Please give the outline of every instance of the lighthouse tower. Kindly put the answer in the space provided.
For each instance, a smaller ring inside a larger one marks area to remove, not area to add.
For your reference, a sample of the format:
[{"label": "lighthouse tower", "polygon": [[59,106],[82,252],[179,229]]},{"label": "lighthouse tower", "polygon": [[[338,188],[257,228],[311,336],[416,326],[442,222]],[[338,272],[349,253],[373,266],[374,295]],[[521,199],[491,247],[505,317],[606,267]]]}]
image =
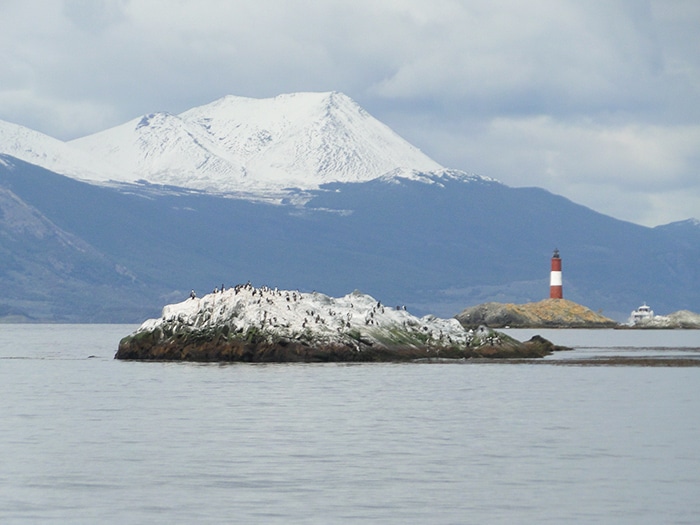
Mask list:
[{"label": "lighthouse tower", "polygon": [[550,298],[555,299],[563,299],[562,274],[562,262],[559,254],[559,250],[555,248],[551,261],[550,288]]}]

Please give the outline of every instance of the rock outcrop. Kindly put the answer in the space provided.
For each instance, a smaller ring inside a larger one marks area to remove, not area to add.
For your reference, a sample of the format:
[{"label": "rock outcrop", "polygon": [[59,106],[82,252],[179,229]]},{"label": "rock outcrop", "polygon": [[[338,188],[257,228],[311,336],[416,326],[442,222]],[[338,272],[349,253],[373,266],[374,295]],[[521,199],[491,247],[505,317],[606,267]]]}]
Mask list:
[{"label": "rock outcrop", "polygon": [[536,337],[524,343],[484,327],[466,331],[456,319],[440,319],[433,316],[417,318],[400,306],[388,307],[368,295],[356,291],[341,298],[332,298],[322,294],[254,287],[247,284],[164,307],[161,318],[148,320],[135,332],[121,340],[115,359],[139,360],[232,361],[257,362],[312,362],[403,361],[441,359],[542,357],[557,349],[550,341]]},{"label": "rock outcrop", "polygon": [[586,307],[565,299],[548,299],[535,303],[518,304],[504,303],[486,303],[465,309],[455,317],[467,329],[474,328],[483,325],[493,328],[607,328],[616,327],[619,323],[594,312]]},{"label": "rock outcrop", "polygon": [[631,326],[626,326],[626,328],[643,329],[700,329],[700,314],[685,310],[682,310],[666,315],[656,315],[650,318],[639,320]]}]

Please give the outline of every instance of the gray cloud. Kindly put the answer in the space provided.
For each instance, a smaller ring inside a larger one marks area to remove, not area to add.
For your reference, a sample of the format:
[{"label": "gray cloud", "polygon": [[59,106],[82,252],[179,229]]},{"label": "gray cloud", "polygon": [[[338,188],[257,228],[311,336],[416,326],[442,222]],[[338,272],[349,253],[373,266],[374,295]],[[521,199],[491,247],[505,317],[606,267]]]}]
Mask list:
[{"label": "gray cloud", "polygon": [[127,5],[127,0],[65,0],[63,6],[63,12],[68,19],[77,27],[90,33],[99,33],[103,31],[107,28],[126,20],[126,16],[125,9]]},{"label": "gray cloud", "polygon": [[700,136],[700,3],[693,0],[584,2],[566,1],[407,0],[402,2],[353,1],[207,0],[168,2],[161,0],[53,0],[37,4],[6,0],[0,7],[0,117],[66,139],[94,132],[147,112],[162,110],[178,112],[229,94],[263,97],[294,91],[343,91],[444,165],[491,176],[515,186],[537,185],[613,216],[651,225],[699,214],[700,190],[698,149]]}]

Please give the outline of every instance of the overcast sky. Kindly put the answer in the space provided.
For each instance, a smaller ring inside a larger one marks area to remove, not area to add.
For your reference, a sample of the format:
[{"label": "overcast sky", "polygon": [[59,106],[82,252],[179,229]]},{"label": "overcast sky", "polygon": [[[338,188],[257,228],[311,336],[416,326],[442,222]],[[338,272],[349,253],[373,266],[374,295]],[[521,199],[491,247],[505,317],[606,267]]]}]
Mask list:
[{"label": "overcast sky", "polygon": [[441,164],[501,180],[510,186],[539,186],[614,217],[650,226],[700,216],[700,1],[694,0],[171,0],[0,0],[0,118],[66,140],[86,135],[153,111],[178,113],[229,94],[256,97],[268,97],[296,91],[342,91]]}]

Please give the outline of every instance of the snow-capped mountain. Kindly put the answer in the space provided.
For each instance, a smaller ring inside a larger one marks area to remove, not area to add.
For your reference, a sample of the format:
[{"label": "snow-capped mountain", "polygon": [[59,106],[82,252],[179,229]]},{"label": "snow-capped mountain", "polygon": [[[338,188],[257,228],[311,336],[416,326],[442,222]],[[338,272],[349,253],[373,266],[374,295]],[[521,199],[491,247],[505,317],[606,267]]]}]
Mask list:
[{"label": "snow-capped mountain", "polygon": [[141,180],[155,183],[207,190],[224,191],[234,189],[228,185],[229,181],[238,181],[246,174],[233,155],[217,146],[200,127],[188,125],[181,117],[167,113],[154,113],[135,119],[117,127],[71,142],[70,145],[86,153],[98,156],[113,166],[121,173],[120,180],[126,182]]},{"label": "snow-capped mountain", "polygon": [[22,126],[0,121],[0,152],[63,175],[90,182],[145,182],[220,193],[263,195],[277,194],[285,188],[314,189],[327,182],[364,182],[388,174],[414,174],[442,171],[442,167],[369,114],[347,96],[337,92],[288,94],[266,99],[228,96],[177,115],[164,112],[145,115],[113,128],[69,142],[64,142]]},{"label": "snow-capped mountain", "polygon": [[111,167],[110,163],[95,158],[89,153],[74,147],[60,140],[22,126],[0,120],[0,154],[10,155],[19,159],[55,172],[79,179],[88,180],[101,180],[120,179],[123,175]]},{"label": "snow-capped mountain", "polygon": [[313,189],[326,182],[360,182],[374,179],[398,168],[426,171],[438,170],[442,167],[365,111],[345,94],[331,93],[297,93],[262,99],[228,96],[206,105],[194,108],[177,115],[158,113],[138,118],[111,129],[72,141],[70,145],[106,161],[121,171],[123,181],[147,180],[151,182],[216,192],[268,192],[290,187]]}]

